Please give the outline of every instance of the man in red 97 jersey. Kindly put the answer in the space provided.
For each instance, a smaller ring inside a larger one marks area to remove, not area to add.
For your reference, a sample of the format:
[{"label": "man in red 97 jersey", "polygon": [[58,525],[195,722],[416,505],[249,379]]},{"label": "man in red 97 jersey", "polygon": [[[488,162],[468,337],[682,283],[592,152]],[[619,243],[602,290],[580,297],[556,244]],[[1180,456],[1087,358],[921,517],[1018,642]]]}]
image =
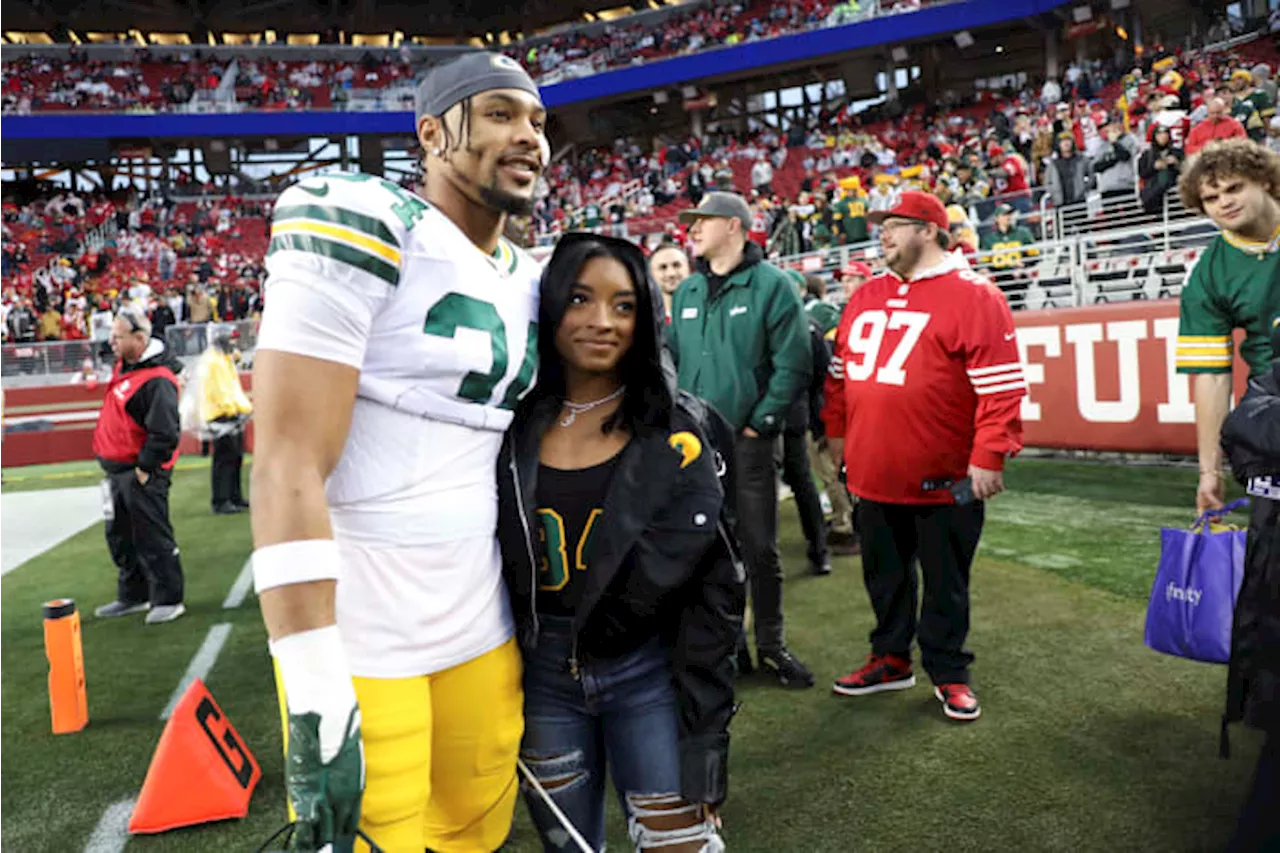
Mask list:
[{"label": "man in red 97 jersey", "polygon": [[[989,280],[971,271],[961,256],[948,252],[948,219],[942,203],[929,193],[905,192],[896,207],[869,215],[882,226],[880,240],[889,271],[867,282],[852,295],[842,314],[825,389],[824,425],[833,454],[846,465],[848,489],[860,498],[855,521],[862,544],[864,579],[877,620],[866,665],[835,683],[834,690],[841,695],[859,695],[914,686],[910,649],[918,631],[923,664],[950,719],[976,720],[981,708],[968,683],[972,655],[963,647],[969,626],[969,572],[983,524],[985,500],[1003,491],[1002,464],[1021,449],[1020,401],[1026,390],[1011,313],[1003,294]],[[916,618],[916,559],[925,578],[921,612]]]}]

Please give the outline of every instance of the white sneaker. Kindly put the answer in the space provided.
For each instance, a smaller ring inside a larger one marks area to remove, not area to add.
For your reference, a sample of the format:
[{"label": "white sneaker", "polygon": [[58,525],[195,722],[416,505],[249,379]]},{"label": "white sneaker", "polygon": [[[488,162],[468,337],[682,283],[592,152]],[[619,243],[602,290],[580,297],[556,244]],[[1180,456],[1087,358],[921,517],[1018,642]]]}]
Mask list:
[{"label": "white sneaker", "polygon": [[179,618],[186,612],[184,604],[179,603],[174,605],[167,605],[157,606],[151,609],[146,618],[146,624],[159,624],[171,622]]},{"label": "white sneaker", "polygon": [[95,618],[111,618],[120,617],[148,611],[150,607],[149,602],[143,602],[130,604],[116,600],[95,609],[94,614]]}]

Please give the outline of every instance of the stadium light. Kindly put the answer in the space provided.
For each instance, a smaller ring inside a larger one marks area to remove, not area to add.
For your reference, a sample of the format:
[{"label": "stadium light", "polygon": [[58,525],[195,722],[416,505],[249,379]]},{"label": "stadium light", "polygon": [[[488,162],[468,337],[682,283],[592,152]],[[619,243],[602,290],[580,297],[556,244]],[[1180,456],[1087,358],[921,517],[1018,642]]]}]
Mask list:
[{"label": "stadium light", "polygon": [[1002,45],[997,45],[994,51],[998,54],[1002,54],[1004,51],[1004,46]]}]

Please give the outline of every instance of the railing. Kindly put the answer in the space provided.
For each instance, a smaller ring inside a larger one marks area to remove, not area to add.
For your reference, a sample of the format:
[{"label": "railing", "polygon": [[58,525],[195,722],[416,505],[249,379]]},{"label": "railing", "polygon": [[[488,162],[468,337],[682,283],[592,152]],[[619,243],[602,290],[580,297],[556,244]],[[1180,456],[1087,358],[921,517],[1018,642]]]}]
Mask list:
[{"label": "railing", "polygon": [[54,384],[47,381],[49,377],[56,375],[62,377],[58,384],[69,380],[72,376],[81,377],[88,370],[96,378],[110,373],[113,357],[106,341],[81,340],[38,343],[6,344],[0,347],[0,372],[6,386],[17,385]]},{"label": "railing", "polygon": [[[1140,226],[1077,234],[1062,240],[1051,240],[998,251],[980,251],[969,262],[971,267],[989,277],[1005,294],[1013,310],[1057,308],[1142,299],[1178,297],[1188,271],[1210,240],[1219,232],[1207,219],[1185,219],[1154,228]],[[774,264],[808,273],[831,273],[856,260],[876,265],[881,255],[878,243],[866,243],[854,246],[843,246],[773,260]]]},{"label": "railing", "polygon": [[239,338],[236,343],[238,349],[242,352],[250,352],[256,349],[258,322],[253,320],[245,320],[231,323],[175,324],[165,328],[165,342],[171,353],[180,358],[186,359],[199,357],[209,346],[213,337],[234,330],[239,332]]},{"label": "railing", "polygon": [[[0,373],[6,386],[62,384],[70,382],[105,381],[110,375],[115,359],[106,340],[83,340],[12,344],[0,346]],[[232,323],[178,324],[165,328],[165,342],[171,353],[186,363],[198,358],[210,344],[211,336],[234,329],[241,334],[236,345],[242,352],[251,355],[256,346],[258,321],[246,320]]]},{"label": "railing", "polygon": [[1054,209],[1047,223],[1046,238],[1067,237],[1078,234],[1141,226],[1159,226],[1166,229],[1173,224],[1197,218],[1201,215],[1184,207],[1177,192],[1172,190],[1164,194],[1159,211],[1149,212],[1144,208],[1135,190],[1134,194],[1107,198],[1095,194],[1084,201]]}]

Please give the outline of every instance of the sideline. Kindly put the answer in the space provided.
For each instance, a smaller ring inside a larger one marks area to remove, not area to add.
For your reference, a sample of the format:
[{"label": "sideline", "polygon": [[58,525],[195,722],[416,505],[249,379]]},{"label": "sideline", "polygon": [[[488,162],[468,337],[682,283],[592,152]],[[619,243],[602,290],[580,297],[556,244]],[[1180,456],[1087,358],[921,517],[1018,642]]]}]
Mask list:
[{"label": "sideline", "polygon": [[103,519],[103,500],[100,486],[90,486],[39,491],[5,492],[0,500],[2,527],[0,558],[0,575],[5,575],[17,569]]}]

